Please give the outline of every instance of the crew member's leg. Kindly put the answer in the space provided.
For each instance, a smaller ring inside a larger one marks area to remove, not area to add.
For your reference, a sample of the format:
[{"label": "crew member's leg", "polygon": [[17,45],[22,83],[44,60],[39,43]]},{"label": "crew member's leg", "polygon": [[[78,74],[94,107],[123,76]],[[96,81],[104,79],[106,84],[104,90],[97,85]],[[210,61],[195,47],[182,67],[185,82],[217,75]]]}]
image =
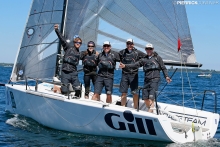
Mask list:
[{"label": "crew member's leg", "polygon": [[95,82],[94,93],[93,98],[92,96],[92,100],[94,100],[99,101],[100,99],[100,95],[102,91],[102,89],[104,85],[104,78],[100,76],[97,76],[97,78]]},{"label": "crew member's leg", "polygon": [[106,103],[112,103],[112,97],[113,83],[113,78],[104,78],[104,84],[107,96]]},{"label": "crew member's leg", "polygon": [[159,83],[159,79],[155,79],[145,82],[145,84],[147,88],[148,89],[143,89],[143,98],[147,107],[148,107],[148,112],[152,112],[151,113],[154,111],[150,108],[154,108],[154,104],[156,96],[156,91],[157,93]]},{"label": "crew member's leg", "polygon": [[93,87],[95,84],[95,80],[96,82],[97,75],[91,75],[90,78],[92,79]]},{"label": "crew member's leg", "polygon": [[126,106],[127,100],[127,94],[129,83],[128,84],[128,79],[127,75],[122,73],[122,78],[121,79],[119,91],[122,93],[121,98],[121,106]]},{"label": "crew member's leg", "polygon": [[129,79],[129,83],[131,90],[131,92],[133,95],[134,108],[137,109],[138,105],[138,74],[134,74],[136,75],[130,75]]},{"label": "crew member's leg", "polygon": [[[156,95],[158,90],[159,84],[159,79],[153,79],[150,84],[149,99],[150,103],[149,101],[150,105],[150,109],[151,108],[155,108],[154,101],[155,103]],[[153,110],[152,109],[148,112],[153,112]]]},{"label": "crew member's leg", "polygon": [[85,91],[85,98],[88,99],[89,97],[88,96],[90,89],[90,75],[85,75],[84,73],[84,77]]},{"label": "crew member's leg", "polygon": [[151,112],[150,108],[152,104],[152,102],[149,98],[149,93],[150,85],[150,81],[146,81],[145,80],[144,84],[143,88],[144,87],[142,91],[142,96],[147,108],[148,108],[148,112]]},{"label": "crew member's leg", "polygon": [[75,96],[77,97],[81,97],[81,85],[78,78],[78,72],[76,71],[71,73],[72,75],[72,84],[73,88],[75,91]]},{"label": "crew member's leg", "polygon": [[71,83],[71,79],[70,72],[64,71],[62,71],[61,74],[61,83],[65,84],[61,86],[61,93],[65,95],[67,94],[68,90],[67,86],[69,82],[70,83]]}]

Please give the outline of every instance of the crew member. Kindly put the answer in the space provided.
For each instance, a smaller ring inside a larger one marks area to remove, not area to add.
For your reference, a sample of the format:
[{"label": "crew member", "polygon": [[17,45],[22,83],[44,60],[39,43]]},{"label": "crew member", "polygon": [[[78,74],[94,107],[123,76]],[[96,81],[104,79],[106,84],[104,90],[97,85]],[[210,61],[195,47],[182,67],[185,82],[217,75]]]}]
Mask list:
[{"label": "crew member", "polygon": [[68,83],[71,83],[73,88],[75,91],[75,96],[80,97],[81,93],[81,85],[78,78],[77,66],[79,62],[80,56],[80,54],[79,49],[82,43],[82,42],[81,38],[78,37],[73,40],[74,46],[70,46],[70,45],[62,35],[58,29],[59,25],[55,23],[54,28],[57,35],[60,40],[61,44],[62,45],[65,52],[63,59],[62,71],[61,76],[61,81],[64,85],[65,86],[61,86],[61,90],[62,94],[66,95],[68,92]]},{"label": "crew member", "polygon": [[97,61],[98,53],[95,49],[94,51],[95,45],[96,44],[92,41],[89,41],[87,45],[88,47],[89,48],[85,51],[82,51],[81,53],[81,57],[82,63],[84,66],[83,65],[84,75],[85,92],[85,98],[87,99],[89,98],[90,86],[90,82],[92,79],[93,86],[94,86],[96,78],[97,72]]},{"label": "crew member", "polygon": [[[126,106],[127,98],[127,94],[129,86],[131,90],[131,92],[133,95],[134,108],[136,109],[138,104],[138,66],[135,67],[127,68],[123,68],[122,71],[122,76],[120,84],[120,92],[122,93],[121,98],[121,104],[122,106]],[[119,53],[121,61],[124,64],[133,64],[138,61],[142,58],[146,56],[146,54],[138,50],[134,47],[134,43],[133,39],[127,39],[126,46],[127,44],[127,48],[120,51]]]},{"label": "crew member", "polygon": [[111,50],[111,45],[109,41],[105,41],[103,44],[103,50],[98,56],[98,65],[99,69],[96,80],[95,85],[94,96],[93,94],[92,100],[96,100],[99,101],[100,99],[100,95],[102,91],[103,87],[105,87],[106,92],[107,96],[106,103],[111,103],[112,101],[112,95],[113,85],[114,71],[116,64],[116,62],[120,62],[120,58],[118,53]]},{"label": "crew member", "polygon": [[169,77],[167,71],[167,70],[161,57],[155,52],[154,53],[154,48],[152,44],[147,44],[145,49],[147,54],[144,58],[140,59],[139,61],[134,64],[126,64],[120,63],[119,67],[122,68],[128,68],[137,67],[135,66],[142,67],[143,65],[143,69],[145,73],[145,77],[144,84],[142,92],[143,98],[148,109],[148,112],[152,112],[154,111],[150,108],[154,108],[154,103],[156,96],[156,92],[158,91],[158,87],[160,79],[160,71],[161,69],[167,82],[169,83],[172,81]]}]

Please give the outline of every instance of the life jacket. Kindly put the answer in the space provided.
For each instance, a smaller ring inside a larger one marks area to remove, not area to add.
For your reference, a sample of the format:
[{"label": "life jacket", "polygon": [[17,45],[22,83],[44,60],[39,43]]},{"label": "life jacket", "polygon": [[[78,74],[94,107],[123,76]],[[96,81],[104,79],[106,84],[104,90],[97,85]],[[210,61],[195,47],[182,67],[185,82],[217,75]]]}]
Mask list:
[{"label": "life jacket", "polygon": [[153,56],[154,57],[142,59],[145,61],[143,61],[144,63],[143,68],[144,72],[147,72],[153,70],[160,70],[160,66],[157,60],[157,57]]},{"label": "life jacket", "polygon": [[114,69],[115,68],[114,55],[115,54],[109,53],[108,56],[104,55],[104,53],[98,55],[101,55],[99,56],[99,60],[98,67],[101,69]]},{"label": "life jacket", "polygon": [[137,61],[138,53],[134,50],[131,52],[129,53],[125,51],[127,50],[124,50],[123,54],[122,63],[125,64],[131,64],[136,62]]},{"label": "life jacket", "polygon": [[84,66],[95,67],[97,66],[97,60],[96,51],[92,51],[94,52],[90,55],[89,54],[85,56],[83,62],[82,62]]},{"label": "life jacket", "polygon": [[69,63],[69,64],[77,66],[79,64],[80,54],[80,53],[73,49],[71,49],[68,53],[68,54],[64,56],[64,60],[63,58],[64,63]]}]

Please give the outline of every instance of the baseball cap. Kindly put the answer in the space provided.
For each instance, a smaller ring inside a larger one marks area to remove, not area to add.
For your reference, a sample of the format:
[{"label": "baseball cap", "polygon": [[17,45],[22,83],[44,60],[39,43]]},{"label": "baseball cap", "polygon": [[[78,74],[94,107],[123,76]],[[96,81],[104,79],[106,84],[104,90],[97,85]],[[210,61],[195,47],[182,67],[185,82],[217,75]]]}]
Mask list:
[{"label": "baseball cap", "polygon": [[109,41],[106,41],[102,44],[105,45],[111,45]]},{"label": "baseball cap", "polygon": [[127,38],[127,42],[132,42],[133,44],[133,39],[129,38],[128,40]]},{"label": "baseball cap", "polygon": [[154,48],[152,44],[148,43],[148,45],[147,43],[145,48]]}]

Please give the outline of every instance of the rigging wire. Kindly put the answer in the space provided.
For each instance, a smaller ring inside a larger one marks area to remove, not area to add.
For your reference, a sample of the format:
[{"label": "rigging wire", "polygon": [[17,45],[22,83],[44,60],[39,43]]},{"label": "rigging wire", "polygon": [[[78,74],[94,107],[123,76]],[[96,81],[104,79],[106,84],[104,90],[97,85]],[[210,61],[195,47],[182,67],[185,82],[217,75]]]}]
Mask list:
[{"label": "rigging wire", "polygon": [[[182,53],[180,49],[179,53],[181,61],[181,69],[180,67],[181,71],[181,75],[182,85],[182,94],[183,100],[182,105],[184,117],[185,119],[185,114],[184,101],[184,83],[183,78],[184,80],[183,75],[182,71],[183,73],[182,69],[183,65],[182,67],[183,64],[182,59]],[[184,125],[186,125],[185,120],[184,118]]]},{"label": "rigging wire", "polygon": [[[183,103],[182,101],[183,105],[184,116],[185,118],[185,115],[184,102],[185,104],[184,100],[185,100],[184,97],[185,99],[184,94],[184,87],[183,89],[184,85],[183,80],[183,76],[182,71],[183,73],[182,69],[184,64],[185,66],[186,72],[188,81],[189,83],[190,89],[192,96],[194,104],[195,109],[196,107],[196,106],[194,98],[192,89],[190,81],[188,74],[188,72],[186,66],[183,62],[183,56],[181,48],[179,52],[179,53],[181,61],[181,72],[182,86],[183,101]],[[177,17],[176,10],[173,2],[174,11],[175,15],[176,23],[177,30],[178,30],[178,26],[177,21],[178,18]],[[196,113],[198,118],[198,113],[196,108]],[[179,35],[179,30],[178,33],[178,40],[180,36]],[[181,24],[180,28],[181,26],[181,29],[183,29]],[[184,123],[185,123],[185,119],[184,119]]]},{"label": "rigging wire", "polygon": [[[181,68],[181,73],[182,87],[182,94],[183,100],[182,105],[184,117],[185,119],[185,115],[184,102],[184,88],[183,85],[184,87],[183,82],[182,65],[183,63],[182,56],[182,50],[179,50],[179,53],[181,65],[180,68],[181,66],[180,70]],[[177,30],[178,30],[177,32],[178,40],[179,38],[179,32],[177,22],[177,18],[176,9],[174,5],[174,2],[173,4],[175,17]],[[186,125],[185,120],[184,118],[184,125]]]},{"label": "rigging wire", "polygon": [[198,119],[199,119],[198,114],[198,112],[196,108],[196,104],[193,93],[190,81],[188,74],[188,70],[187,69],[185,65],[185,67],[187,76],[190,88],[190,89],[192,96],[193,101],[195,109],[196,109],[196,114]]}]

